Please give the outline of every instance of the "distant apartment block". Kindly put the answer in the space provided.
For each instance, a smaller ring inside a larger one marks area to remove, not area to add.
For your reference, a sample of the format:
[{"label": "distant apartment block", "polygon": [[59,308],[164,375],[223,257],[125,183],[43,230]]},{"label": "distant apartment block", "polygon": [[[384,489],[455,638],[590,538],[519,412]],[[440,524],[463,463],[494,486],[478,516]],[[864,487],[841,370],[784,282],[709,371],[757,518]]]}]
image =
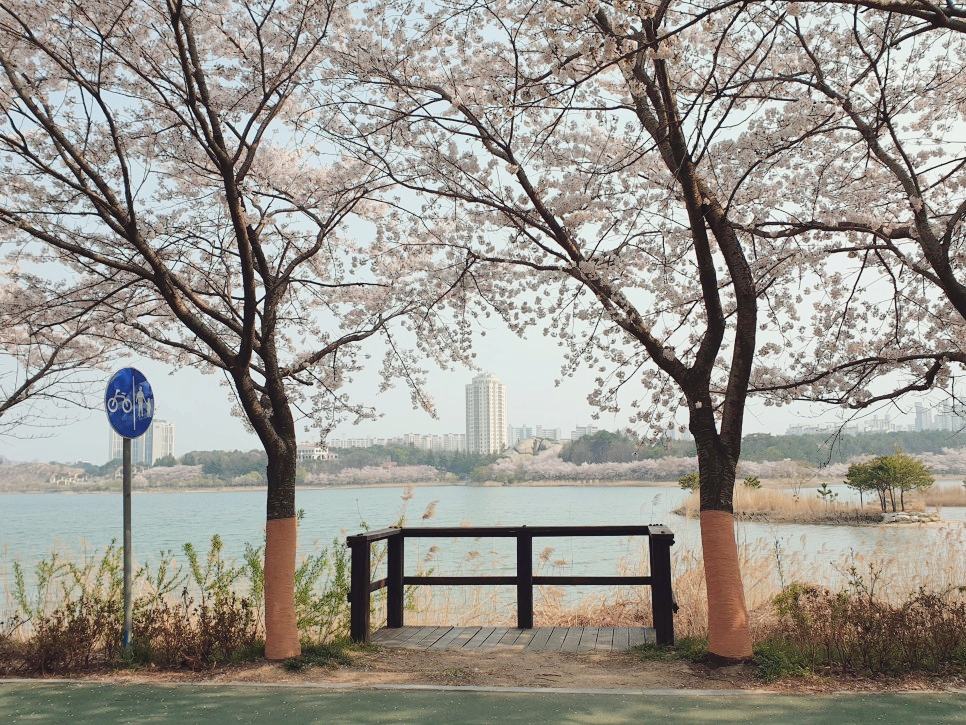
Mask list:
[{"label": "distant apartment block", "polygon": [[320,443],[308,443],[304,444],[300,443],[297,447],[297,460],[303,461],[312,460],[333,460],[338,458],[338,454],[330,451],[327,445]]},{"label": "distant apartment block", "polygon": [[815,434],[832,435],[836,435],[840,433],[844,435],[857,435],[863,431],[858,425],[853,423],[843,426],[839,423],[822,423],[811,425],[800,425],[790,426],[785,430],[785,435],[810,435]]},{"label": "distant apartment block", "polygon": [[578,426],[571,434],[570,440],[576,440],[583,437],[593,435],[599,431],[598,427],[591,425],[586,426]]},{"label": "distant apartment block", "polygon": [[934,416],[933,429],[935,429],[952,432],[956,432],[966,429],[966,409],[963,409],[962,404],[958,406],[956,404],[944,403],[941,407],[939,412]]},{"label": "distant apartment block", "polygon": [[521,441],[531,438],[535,438],[556,441],[561,440],[561,428],[551,428],[538,425],[534,427],[524,425],[518,427],[510,426],[508,429],[508,444],[512,446]]},{"label": "distant apartment block", "polygon": [[535,432],[535,437],[553,441],[558,441],[562,440],[561,428],[550,428],[537,425]]},{"label": "distant apartment block", "polygon": [[521,441],[534,437],[533,428],[525,425],[520,427],[508,426],[508,444],[512,446]]},{"label": "distant apartment block", "polygon": [[[132,440],[131,452],[132,456],[132,465],[151,466],[159,459],[168,456],[174,457],[175,445],[175,423],[155,419],[151,424],[146,433],[140,437]],[[111,428],[110,433],[110,460],[119,460],[123,459],[123,438]]]},{"label": "distant apartment block", "polygon": [[333,449],[366,448],[375,446],[396,447],[403,447],[412,446],[420,449],[441,452],[464,452],[466,448],[466,434],[445,434],[441,435],[429,434],[405,434],[407,435],[389,438],[373,437],[369,436],[356,438],[344,437],[327,439],[327,445]]},{"label": "distant apartment block", "polygon": [[495,375],[484,374],[476,377],[466,387],[466,444],[468,453],[486,455],[503,452],[508,446],[507,429],[507,388]]}]

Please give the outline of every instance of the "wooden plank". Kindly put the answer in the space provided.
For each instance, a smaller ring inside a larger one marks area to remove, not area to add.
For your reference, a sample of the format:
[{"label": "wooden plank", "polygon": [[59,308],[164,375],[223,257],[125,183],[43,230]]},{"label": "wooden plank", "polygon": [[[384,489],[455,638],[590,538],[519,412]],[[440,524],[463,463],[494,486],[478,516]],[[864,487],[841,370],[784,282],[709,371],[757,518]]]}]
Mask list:
[{"label": "wooden plank", "polygon": [[491,627],[482,627],[463,647],[463,649],[479,649],[486,640],[493,632],[495,628]]},{"label": "wooden plank", "polygon": [[479,633],[481,627],[466,627],[460,628],[460,632],[450,643],[448,649],[461,649],[468,642]]},{"label": "wooden plank", "polygon": [[497,646],[500,642],[503,636],[507,635],[511,631],[507,628],[495,628],[494,630],[486,640],[481,644],[481,648],[486,648],[491,649]]},{"label": "wooden plank", "polygon": [[508,628],[502,636],[497,644],[500,646],[513,646],[514,644],[523,632],[531,632],[532,630],[513,628]]},{"label": "wooden plank", "polygon": [[533,651],[548,651],[547,642],[553,631],[553,628],[548,627],[546,628],[538,628],[534,630],[529,630],[532,634],[529,642],[525,645],[525,649]]},{"label": "wooden plank", "polygon": [[[632,648],[643,644],[647,641],[645,628],[636,627],[629,630],[629,638],[628,647]],[[653,636],[651,640],[653,642]]]},{"label": "wooden plank", "polygon": [[426,633],[426,629],[434,629],[431,627],[419,626],[403,627],[399,636],[400,644],[403,645],[408,642],[415,641],[419,641]]},{"label": "wooden plank", "polygon": [[429,646],[428,649],[433,650],[439,650],[451,648],[453,642],[462,632],[464,628],[457,627],[453,627],[446,633]]},{"label": "wooden plank", "polygon": [[509,646],[514,649],[524,650],[528,648],[538,630],[536,629],[520,629],[512,630],[511,628],[511,634],[515,633],[515,637]]},{"label": "wooden plank", "polygon": [[384,628],[377,631],[373,636],[373,641],[384,646],[398,646],[419,633],[420,627],[412,626],[399,628]]},{"label": "wooden plank", "polygon": [[605,652],[613,650],[614,627],[605,627],[600,629],[599,627],[595,651]]},{"label": "wooden plank", "polygon": [[418,635],[406,641],[403,646],[420,649],[427,649],[441,637],[447,633],[451,628],[449,627],[422,627]]},{"label": "wooden plank", "polygon": [[592,652],[596,648],[599,628],[593,627],[586,627],[582,629],[576,652],[581,653],[587,653]]},{"label": "wooden plank", "polygon": [[625,651],[629,649],[629,629],[626,627],[621,627],[616,629],[615,627],[613,639],[613,649],[617,651]]},{"label": "wooden plank", "polygon": [[564,640],[568,632],[568,628],[562,627],[555,627],[546,642],[544,651],[556,652],[561,650]]},{"label": "wooden plank", "polygon": [[568,653],[576,653],[579,645],[583,629],[581,628],[570,628],[567,632],[561,647],[560,651]]}]

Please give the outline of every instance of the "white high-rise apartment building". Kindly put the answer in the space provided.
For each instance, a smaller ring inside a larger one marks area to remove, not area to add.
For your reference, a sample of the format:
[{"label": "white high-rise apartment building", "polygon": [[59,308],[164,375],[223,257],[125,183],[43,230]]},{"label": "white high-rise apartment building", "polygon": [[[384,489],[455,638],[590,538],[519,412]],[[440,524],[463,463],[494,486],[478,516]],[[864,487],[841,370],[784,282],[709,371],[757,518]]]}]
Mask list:
[{"label": "white high-rise apartment building", "polygon": [[466,452],[485,455],[501,452],[507,448],[507,388],[496,376],[484,374],[474,378],[471,384],[466,386]]},{"label": "white high-rise apartment building", "polygon": [[[159,420],[154,420],[144,435],[132,440],[132,465],[151,466],[159,459],[168,456],[174,456],[174,439],[175,423]],[[111,428],[110,435],[110,454],[111,460],[121,460],[123,456],[123,439]]]}]

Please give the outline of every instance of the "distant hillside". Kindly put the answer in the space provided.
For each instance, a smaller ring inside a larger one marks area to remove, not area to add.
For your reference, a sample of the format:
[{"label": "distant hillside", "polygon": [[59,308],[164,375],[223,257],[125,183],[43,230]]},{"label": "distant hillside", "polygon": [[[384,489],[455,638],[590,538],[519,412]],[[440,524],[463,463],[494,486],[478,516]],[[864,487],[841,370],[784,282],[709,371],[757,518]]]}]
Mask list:
[{"label": "distant hillside", "polygon": [[[789,460],[806,462],[817,467],[843,463],[856,456],[892,454],[898,446],[911,455],[939,454],[952,449],[966,448],[966,432],[924,431],[920,432],[898,432],[835,436],[820,434],[790,436],[758,433],[743,437],[741,460],[751,462],[763,462]],[[643,446],[623,434],[601,431],[564,445],[560,458],[567,463],[624,463],[672,457],[692,457],[696,455],[693,443],[688,441],[670,441],[657,445]]]}]

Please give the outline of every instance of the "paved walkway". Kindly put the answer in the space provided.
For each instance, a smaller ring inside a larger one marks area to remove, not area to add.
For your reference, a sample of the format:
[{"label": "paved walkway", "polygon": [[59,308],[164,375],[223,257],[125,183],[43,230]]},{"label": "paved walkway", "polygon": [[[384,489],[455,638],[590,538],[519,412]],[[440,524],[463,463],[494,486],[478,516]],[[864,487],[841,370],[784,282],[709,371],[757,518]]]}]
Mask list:
[{"label": "paved walkway", "polygon": [[69,723],[73,725],[133,724],[140,725],[182,725],[220,723],[307,725],[414,723],[421,725],[536,723],[574,725],[645,722],[650,723],[744,723],[767,725],[790,723],[796,725],[890,723],[933,725],[966,723],[966,693],[857,694],[800,696],[730,691],[680,691],[644,692],[541,690],[517,688],[494,689],[387,687],[360,689],[338,689],[320,686],[238,685],[131,685],[54,681],[0,681],[0,724]]},{"label": "paved walkway", "polygon": [[655,630],[651,628],[639,628],[553,627],[528,629],[487,627],[413,627],[383,628],[372,635],[372,642],[384,647],[432,650],[492,650],[496,649],[538,652],[554,652],[577,653],[623,651],[647,642],[656,642]]}]

